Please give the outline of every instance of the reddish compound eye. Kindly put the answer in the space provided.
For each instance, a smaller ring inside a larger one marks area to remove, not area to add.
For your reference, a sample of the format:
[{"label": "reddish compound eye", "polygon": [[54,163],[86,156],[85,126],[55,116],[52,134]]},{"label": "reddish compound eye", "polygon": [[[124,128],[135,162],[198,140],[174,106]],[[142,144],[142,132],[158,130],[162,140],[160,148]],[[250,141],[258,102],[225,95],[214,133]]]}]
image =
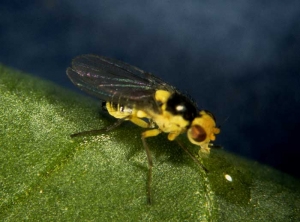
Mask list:
[{"label": "reddish compound eye", "polygon": [[193,125],[190,130],[190,134],[191,138],[197,142],[201,142],[205,140],[207,135],[204,129],[199,125]]}]

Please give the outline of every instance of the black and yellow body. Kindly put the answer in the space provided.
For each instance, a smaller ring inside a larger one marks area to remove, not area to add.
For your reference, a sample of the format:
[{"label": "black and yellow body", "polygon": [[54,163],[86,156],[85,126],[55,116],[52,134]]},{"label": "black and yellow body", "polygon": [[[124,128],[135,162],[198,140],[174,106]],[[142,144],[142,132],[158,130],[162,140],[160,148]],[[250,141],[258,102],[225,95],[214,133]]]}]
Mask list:
[{"label": "black and yellow body", "polygon": [[135,105],[127,106],[110,102],[106,102],[106,107],[110,115],[114,116],[115,118],[128,120],[143,128],[155,128],[144,131],[142,135],[144,138],[156,136],[162,132],[168,133],[168,138],[171,142],[179,135],[186,132],[189,140],[192,143],[200,146],[202,152],[209,152],[209,147],[210,141],[215,141],[215,134],[219,134],[220,130],[216,125],[214,118],[210,112],[203,110],[198,112],[191,102],[184,96],[177,93],[170,94],[170,92],[163,90],[157,90],[153,96],[159,107],[158,112],[150,109],[143,110],[135,108]]},{"label": "black and yellow body", "polygon": [[[194,102],[188,97],[180,92],[172,86],[151,74],[123,62],[105,57],[93,55],[81,55],[72,60],[72,67],[67,68],[67,75],[76,86],[106,102],[106,108],[110,115],[120,120],[116,125],[105,128],[106,131],[110,130],[123,121],[128,120],[141,127],[147,129],[142,134],[141,138],[147,154],[149,171],[148,178],[148,201],[151,202],[150,186],[152,175],[152,159],[145,138],[156,136],[162,132],[168,134],[168,139],[172,141],[182,133],[186,133],[190,142],[199,146],[201,151],[209,153],[209,146],[210,142],[215,140],[215,135],[219,133],[220,129],[216,125],[214,116],[209,112],[205,110],[199,110]],[[71,135],[76,136],[86,134],[86,132]],[[99,130],[86,131],[96,133]],[[191,157],[195,160],[187,150],[185,150]],[[206,168],[199,164],[204,169]]]}]

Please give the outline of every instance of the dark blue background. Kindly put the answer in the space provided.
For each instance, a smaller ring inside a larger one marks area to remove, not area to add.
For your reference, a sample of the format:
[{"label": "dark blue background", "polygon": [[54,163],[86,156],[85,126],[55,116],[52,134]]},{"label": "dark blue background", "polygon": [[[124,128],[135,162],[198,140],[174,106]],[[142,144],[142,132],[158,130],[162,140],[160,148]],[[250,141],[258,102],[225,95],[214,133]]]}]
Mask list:
[{"label": "dark blue background", "polygon": [[187,91],[196,100],[200,107],[214,112],[223,132],[218,136],[217,143],[223,145],[225,149],[272,166],[300,178],[299,162],[300,150],[299,146],[300,74],[300,0],[284,1],[245,0],[235,1],[220,1],[177,0],[169,1],[155,0],[147,1],[135,0],[131,1],[101,0],[90,1],[74,0],[60,0],[10,1],[0,3],[0,62],[55,82],[65,87],[75,89],[65,74],[65,70],[70,64],[72,58],[80,54],[91,53],[103,55],[119,59],[155,74],[183,91]]}]

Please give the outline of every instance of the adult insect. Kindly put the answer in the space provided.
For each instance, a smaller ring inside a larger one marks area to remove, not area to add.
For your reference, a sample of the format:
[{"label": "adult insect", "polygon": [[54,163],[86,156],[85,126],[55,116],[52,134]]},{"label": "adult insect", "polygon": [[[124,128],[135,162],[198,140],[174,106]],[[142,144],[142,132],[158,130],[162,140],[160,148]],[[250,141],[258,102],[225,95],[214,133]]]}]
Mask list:
[{"label": "adult insect", "polygon": [[[147,199],[150,204],[151,202],[152,160],[149,148],[145,140],[146,138],[156,136],[163,132],[168,134],[168,139],[171,141],[175,140],[179,135],[186,132],[190,142],[199,146],[202,151],[209,152],[210,141],[215,141],[215,135],[219,133],[220,129],[216,125],[215,117],[208,110],[199,110],[194,102],[188,97],[180,92],[174,87],[166,83],[153,75],[138,68],[117,60],[101,56],[88,54],[79,56],[72,60],[72,67],[67,68],[67,74],[73,83],[81,89],[86,92],[93,95],[106,102],[105,105],[108,113],[119,120],[116,123],[104,129],[87,131],[74,134],[71,137],[88,134],[93,134],[111,130],[127,120],[147,130],[143,132],[141,136],[142,142],[147,154],[148,166]],[[180,145],[188,154],[202,169],[207,170],[184,146]]]}]

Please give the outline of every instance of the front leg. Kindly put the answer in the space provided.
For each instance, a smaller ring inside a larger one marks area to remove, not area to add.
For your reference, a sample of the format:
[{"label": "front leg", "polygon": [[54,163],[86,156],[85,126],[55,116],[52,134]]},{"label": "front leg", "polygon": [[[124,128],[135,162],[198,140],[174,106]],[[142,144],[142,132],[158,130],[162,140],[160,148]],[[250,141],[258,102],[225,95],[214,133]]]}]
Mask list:
[{"label": "front leg", "polygon": [[178,132],[170,132],[168,135],[168,139],[171,141],[175,140],[177,136],[179,136],[181,132],[177,131]]}]

